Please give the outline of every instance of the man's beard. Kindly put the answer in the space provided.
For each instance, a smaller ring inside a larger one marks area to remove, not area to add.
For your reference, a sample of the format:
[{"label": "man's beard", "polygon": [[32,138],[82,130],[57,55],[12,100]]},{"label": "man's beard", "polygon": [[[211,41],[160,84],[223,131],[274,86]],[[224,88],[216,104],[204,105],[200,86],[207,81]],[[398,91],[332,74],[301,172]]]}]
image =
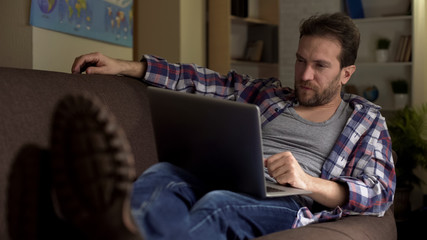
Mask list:
[{"label": "man's beard", "polygon": [[[296,96],[300,105],[303,106],[312,107],[324,105],[332,101],[332,100],[341,90],[341,85],[338,84],[339,80],[339,75],[322,91],[320,91],[318,87],[312,85],[308,82],[297,85],[296,86],[296,82],[294,87]],[[300,97],[299,87],[307,87],[311,89],[314,93],[315,94],[311,97],[312,98],[306,99],[301,96]]]}]

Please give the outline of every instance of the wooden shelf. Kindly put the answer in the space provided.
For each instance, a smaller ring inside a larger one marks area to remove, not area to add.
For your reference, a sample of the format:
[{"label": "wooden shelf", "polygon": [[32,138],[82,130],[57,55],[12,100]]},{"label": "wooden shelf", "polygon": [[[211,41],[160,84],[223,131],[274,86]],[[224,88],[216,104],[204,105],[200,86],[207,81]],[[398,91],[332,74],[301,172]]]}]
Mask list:
[{"label": "wooden shelf", "polygon": [[[278,46],[279,8],[279,0],[258,0],[257,9],[252,12],[257,14],[250,15],[251,17],[244,18],[231,15],[231,0],[213,0],[208,2],[208,7],[209,11],[208,18],[209,25],[208,32],[208,37],[209,41],[208,48],[208,66],[209,68],[222,74],[226,74],[233,67],[236,71],[244,73],[249,70],[254,72],[253,77],[261,77],[258,73],[262,73],[264,69],[268,69],[271,76],[278,77],[278,67],[277,63],[268,63],[277,60]],[[262,62],[255,62],[236,60],[236,58],[244,58],[247,46],[247,44],[256,41],[263,41],[263,52],[261,58]]]},{"label": "wooden shelf", "polygon": [[357,19],[353,19],[353,20],[356,24],[361,23],[367,23],[391,21],[411,20],[412,20],[412,16],[410,15],[405,15],[403,16],[395,16],[377,17],[372,17]]},{"label": "wooden shelf", "polygon": [[[359,93],[363,93],[365,89],[371,86],[376,86],[379,91],[379,97],[374,103],[380,105],[383,109],[383,113],[388,113],[394,111],[394,105],[393,94],[390,82],[397,79],[405,79],[411,86],[413,75],[413,61],[400,62],[395,60],[397,55],[401,55],[399,52],[402,47],[400,43],[403,36],[413,36],[413,15],[406,15],[407,5],[404,0],[377,0],[375,1],[366,1],[370,3],[364,4],[364,9],[367,17],[353,20],[359,29],[360,33],[360,43],[356,65],[357,69],[350,82],[358,89]],[[376,62],[376,51],[378,39],[385,38],[390,39],[389,56],[389,61],[385,62]]]},{"label": "wooden shelf", "polygon": [[234,16],[230,16],[231,21],[234,23],[242,23],[259,24],[264,24],[273,25],[277,26],[277,23],[272,23],[268,21],[263,19],[253,18],[245,18]]},{"label": "wooden shelf", "polygon": [[412,62],[356,62],[356,66],[367,67],[389,67],[406,66],[412,66]]},{"label": "wooden shelf", "polygon": [[277,67],[278,65],[278,63],[259,62],[255,61],[251,61],[236,59],[232,59],[231,62],[232,64],[237,65],[249,65],[263,67]]}]

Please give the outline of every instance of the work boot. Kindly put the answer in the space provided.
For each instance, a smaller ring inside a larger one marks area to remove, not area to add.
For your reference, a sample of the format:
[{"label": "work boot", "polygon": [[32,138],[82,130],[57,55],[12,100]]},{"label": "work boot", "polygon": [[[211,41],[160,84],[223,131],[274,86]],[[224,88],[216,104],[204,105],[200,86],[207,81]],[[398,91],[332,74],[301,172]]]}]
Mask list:
[{"label": "work boot", "polygon": [[86,94],[87,95],[71,95],[64,98],[57,104],[53,116],[51,134],[52,173],[54,198],[61,216],[82,231],[88,239],[142,239],[131,215],[130,208],[130,195],[133,181],[135,177],[134,160],[130,147],[123,130],[107,107],[101,103],[99,99]]}]

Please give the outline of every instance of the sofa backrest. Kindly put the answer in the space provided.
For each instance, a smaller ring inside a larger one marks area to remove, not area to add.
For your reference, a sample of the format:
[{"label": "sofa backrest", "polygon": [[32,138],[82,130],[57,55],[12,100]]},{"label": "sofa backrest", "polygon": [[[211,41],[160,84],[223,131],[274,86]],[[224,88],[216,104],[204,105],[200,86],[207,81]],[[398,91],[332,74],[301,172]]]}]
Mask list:
[{"label": "sofa backrest", "polygon": [[108,106],[124,129],[130,142],[136,161],[137,173],[141,173],[146,168],[157,161],[150,114],[146,93],[146,85],[138,80],[126,77],[98,75],[76,75],[53,72],[22,69],[0,68],[0,204],[0,239],[8,239],[6,229],[5,216],[6,208],[5,203],[9,172],[12,161],[16,153],[23,144],[34,143],[47,148],[49,143],[51,116],[54,108],[58,100],[67,94],[88,92],[96,95]]}]

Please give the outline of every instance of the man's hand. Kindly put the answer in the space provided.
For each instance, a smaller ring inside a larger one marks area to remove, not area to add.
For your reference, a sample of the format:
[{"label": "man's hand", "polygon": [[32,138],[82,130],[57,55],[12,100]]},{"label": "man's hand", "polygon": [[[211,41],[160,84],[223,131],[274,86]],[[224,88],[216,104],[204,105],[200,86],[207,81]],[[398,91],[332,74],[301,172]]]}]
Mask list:
[{"label": "man's hand", "polygon": [[291,152],[284,152],[277,154],[270,157],[265,160],[265,165],[269,171],[270,176],[276,179],[278,183],[284,185],[288,184],[293,187],[308,190],[308,186],[310,181],[312,177],[310,175],[306,174],[292,154]]},{"label": "man's hand", "polygon": [[71,70],[73,74],[79,74],[85,72],[88,74],[98,74],[117,75],[119,74],[138,78],[142,78],[145,73],[146,68],[145,63],[141,62],[136,62],[114,59],[106,56],[100,53],[90,53],[77,57],[74,62]]},{"label": "man's hand", "polygon": [[270,175],[278,181],[278,183],[284,185],[289,184],[290,186],[310,191],[313,193],[308,195],[315,201],[325,206],[332,208],[346,204],[348,200],[348,186],[344,184],[320,178],[314,177],[304,172],[304,171],[294,157],[291,152],[283,152],[274,155],[264,160],[265,165],[268,170]]}]

